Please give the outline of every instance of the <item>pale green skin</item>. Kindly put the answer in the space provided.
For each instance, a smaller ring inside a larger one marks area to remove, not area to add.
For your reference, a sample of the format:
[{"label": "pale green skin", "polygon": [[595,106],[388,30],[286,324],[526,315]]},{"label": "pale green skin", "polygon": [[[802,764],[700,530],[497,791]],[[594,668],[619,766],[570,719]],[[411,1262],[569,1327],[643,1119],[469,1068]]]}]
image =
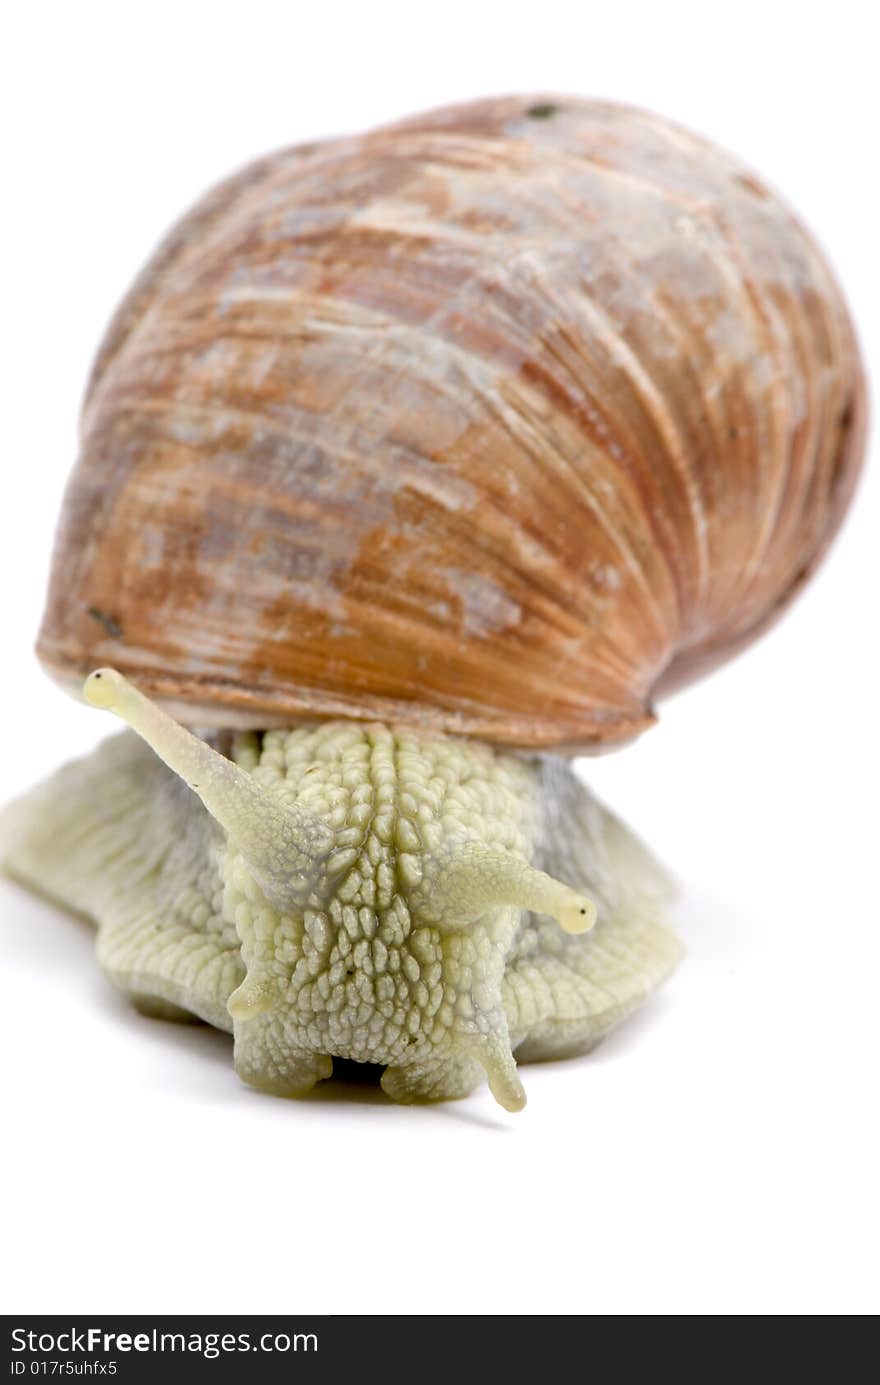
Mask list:
[{"label": "pale green skin", "polygon": [[7,809],[0,825],[0,862],[10,875],[97,923],[99,964],[146,1011],[168,1019],[196,1016],[235,1035],[235,1069],[247,1083],[279,1095],[299,1095],[331,1074],[333,1056],[384,1066],[383,1089],[399,1102],[466,1096],[488,1074],[491,1092],[510,1111],[526,1102],[514,1062],[585,1052],[670,974],[681,947],[663,920],[670,881],[636,838],[590,794],[561,759],[521,759],[469,741],[374,725],[331,723],[235,737],[228,760],[185,732],[110,670],[86,689],[88,699],[122,714],[187,783],[130,731],[112,738]]}]

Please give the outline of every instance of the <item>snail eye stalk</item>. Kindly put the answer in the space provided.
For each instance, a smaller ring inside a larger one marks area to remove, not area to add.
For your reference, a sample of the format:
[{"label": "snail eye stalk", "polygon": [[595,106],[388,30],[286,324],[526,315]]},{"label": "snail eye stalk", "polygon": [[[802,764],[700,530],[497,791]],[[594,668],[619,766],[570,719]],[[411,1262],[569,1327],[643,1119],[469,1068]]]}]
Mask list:
[{"label": "snail eye stalk", "polygon": [[443,918],[437,921],[441,929],[446,918],[453,927],[461,927],[460,921],[499,906],[510,906],[550,916],[569,934],[581,934],[591,929],[596,921],[596,908],[592,900],[511,853],[474,842],[450,842],[446,846],[442,854],[426,861],[425,876],[429,886],[418,891],[425,913],[430,914],[432,899],[443,905]]},{"label": "snail eye stalk", "polygon": [[93,706],[114,712],[150,746],[160,759],[196,793],[205,807],[241,853],[252,874],[272,904],[283,911],[306,902],[334,842],[333,830],[315,815],[296,806],[283,803],[245,771],[184,728],[114,669],[106,668],[94,671],[84,683],[83,696]]}]

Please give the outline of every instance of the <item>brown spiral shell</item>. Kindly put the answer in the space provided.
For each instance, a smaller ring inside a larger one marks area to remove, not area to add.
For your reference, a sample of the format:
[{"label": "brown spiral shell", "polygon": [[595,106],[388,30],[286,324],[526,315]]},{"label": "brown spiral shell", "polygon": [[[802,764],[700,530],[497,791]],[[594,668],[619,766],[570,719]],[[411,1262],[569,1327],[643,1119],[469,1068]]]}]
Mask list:
[{"label": "brown spiral shell", "polygon": [[651,696],[691,678],[748,642],[781,609],[814,566],[842,517],[862,455],[865,403],[857,347],[842,296],[821,254],[784,204],[733,158],[665,120],[619,105],[571,99],[502,98],[439,111],[365,135],[288,149],[254,164],[206,196],[171,232],[125,298],[100,349],[84,406],[81,453],[64,504],[38,654],[52,674],[70,684],[93,666],[110,662],[193,724],[264,726],[327,717],[397,720],[521,747],[594,748],[628,739],[652,720]]}]

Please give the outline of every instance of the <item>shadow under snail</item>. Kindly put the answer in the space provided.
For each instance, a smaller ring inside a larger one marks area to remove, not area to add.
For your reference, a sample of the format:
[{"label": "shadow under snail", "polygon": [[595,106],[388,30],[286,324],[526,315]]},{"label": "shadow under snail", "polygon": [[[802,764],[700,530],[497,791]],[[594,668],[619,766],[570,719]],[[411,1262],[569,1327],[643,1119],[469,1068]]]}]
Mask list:
[{"label": "shadow under snail", "polygon": [[655,115],[601,101],[515,97],[447,108],[363,135],[290,148],[256,162],[209,194],[170,232],[121,305],[98,353],[84,406],[81,453],[64,501],[38,655],[54,679],[84,695],[131,726],[5,810],[1,861],[10,875],[96,922],[101,967],[150,1014],[203,1020],[234,1033],[236,1071],[257,1088],[294,1096],[331,1074],[333,1056],[384,1066],[383,1089],[400,1101],[463,1096],[484,1078],[509,1111],[525,1103],[515,1062],[584,1052],[667,977],[681,951],[663,916],[668,880],[643,846],[572,774],[570,756],[627,742],[653,721],[652,700],[728,657],[766,628],[815,566],[845,511],[862,455],[866,407],[857,346],[842,296],[822,255],[782,201],[728,154]]}]

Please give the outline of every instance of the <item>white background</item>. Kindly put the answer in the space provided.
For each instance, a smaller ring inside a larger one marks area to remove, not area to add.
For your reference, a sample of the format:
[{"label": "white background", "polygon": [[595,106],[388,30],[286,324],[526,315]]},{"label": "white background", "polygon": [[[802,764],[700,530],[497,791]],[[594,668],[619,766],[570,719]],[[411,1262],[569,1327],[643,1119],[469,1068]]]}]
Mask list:
[{"label": "white background", "polygon": [[[146,1021],[131,1013],[96,970],[89,930],[5,884],[0,889],[3,964],[4,1310],[565,1314],[840,1314],[877,1310],[878,809],[877,465],[823,571],[784,622],[742,659],[661,709],[661,723],[633,748],[584,766],[591,783],[656,847],[686,885],[679,919],[690,953],[674,982],[588,1060],[525,1069],[528,1109],[509,1117],[484,1092],[462,1103],[412,1110],[329,1084],[300,1104],[261,1097],[236,1082],[226,1036]],[[440,102],[517,89],[601,94],[656,108],[725,143],[786,191],[831,253],[856,311],[868,360],[879,361],[876,44],[868,5],[623,3],[311,4],[78,4],[20,6],[0,39],[3,54],[3,503],[0,507],[3,620],[3,799],[108,732],[106,719],[65,699],[40,673],[31,654],[63,480],[74,457],[77,404],[91,355],[115,302],[161,233],[206,185],[252,156],[283,143],[358,128]]]}]

